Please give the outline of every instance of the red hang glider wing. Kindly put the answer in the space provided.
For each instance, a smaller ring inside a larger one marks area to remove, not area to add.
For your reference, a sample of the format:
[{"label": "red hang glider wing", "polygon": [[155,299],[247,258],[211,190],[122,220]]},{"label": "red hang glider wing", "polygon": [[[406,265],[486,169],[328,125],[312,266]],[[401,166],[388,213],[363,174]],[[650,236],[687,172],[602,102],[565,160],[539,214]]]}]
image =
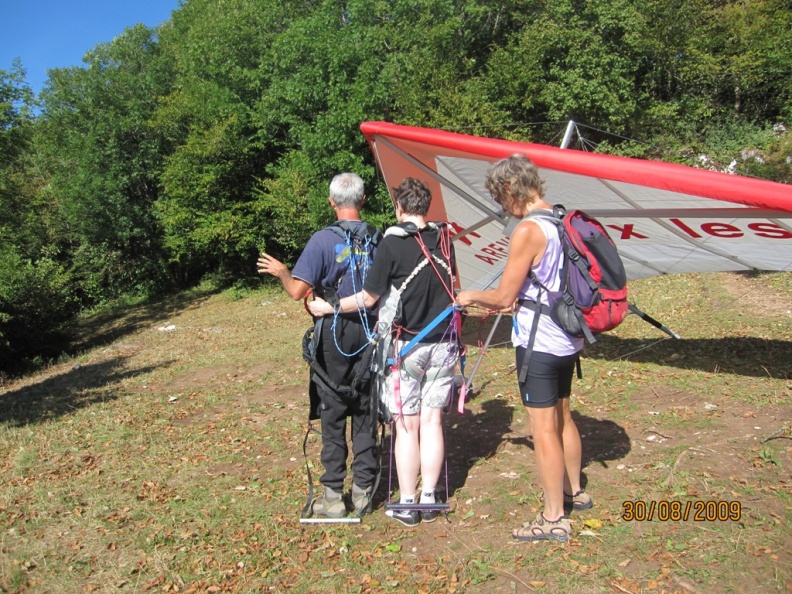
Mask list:
[{"label": "red hang glider wing", "polygon": [[505,263],[512,226],[483,186],[487,169],[494,162],[515,153],[524,153],[537,164],[547,185],[546,201],[585,210],[606,225],[621,254],[630,279],[670,273],[753,270],[792,271],[792,186],[673,164],[597,154],[532,144],[470,136],[431,129],[402,126],[381,122],[367,122],[361,125],[389,189],[397,186],[405,176],[416,177],[429,184],[433,197],[429,219],[448,221],[457,233],[454,237],[462,288],[483,288],[497,279]]}]

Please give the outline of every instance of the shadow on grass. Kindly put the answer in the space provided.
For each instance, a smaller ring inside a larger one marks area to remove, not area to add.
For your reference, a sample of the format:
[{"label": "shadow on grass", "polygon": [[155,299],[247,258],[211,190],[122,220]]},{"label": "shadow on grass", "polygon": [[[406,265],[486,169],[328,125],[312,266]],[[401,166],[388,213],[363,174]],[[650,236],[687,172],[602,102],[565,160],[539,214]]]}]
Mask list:
[{"label": "shadow on grass", "polygon": [[[515,409],[504,400],[494,399],[482,403],[483,412],[476,414],[452,415],[446,433],[446,441],[449,458],[449,496],[464,485],[471,470],[479,460],[493,458],[502,444],[507,441],[513,444],[523,445],[532,450],[535,446],[530,435],[515,436],[511,427]],[[625,429],[611,420],[594,418],[572,411],[573,418],[582,436],[582,465],[584,469],[594,463],[607,467],[609,462],[624,458],[631,451],[631,441]],[[510,472],[510,468],[504,467],[498,472]],[[585,475],[583,481],[585,487]]]},{"label": "shadow on grass", "polygon": [[[599,360],[626,360],[642,363],[651,363],[671,367],[732,374],[753,377],[770,377],[776,379],[792,379],[792,341],[745,336],[697,339],[674,339],[649,328],[646,339],[620,338],[612,334],[601,334],[595,344],[584,346],[583,358]],[[472,346],[484,343],[495,320],[495,316],[485,320],[470,318],[467,322],[464,337],[466,344]],[[497,325],[488,349],[510,349],[511,316],[504,316]],[[477,355],[468,357],[468,364],[471,370],[477,359]]]},{"label": "shadow on grass", "polygon": [[156,366],[133,369],[124,368],[125,357],[121,357],[98,363],[73,367],[67,372],[31,385],[0,395],[0,422],[12,426],[22,426],[54,420],[83,408],[101,402],[112,401],[125,395],[124,391],[112,386],[125,378],[151,372],[158,367],[166,366],[170,363],[164,362]]},{"label": "shadow on grass", "polygon": [[598,464],[607,469],[609,462],[623,459],[631,450],[631,439],[624,428],[611,420],[594,418],[572,410],[572,417],[581,435],[582,447],[582,469],[594,464]]},{"label": "shadow on grass", "polygon": [[607,360],[621,359],[642,363],[652,363],[665,366],[754,377],[770,377],[776,379],[789,379],[792,375],[792,342],[788,341],[750,337],[729,337],[706,339],[658,339],[623,339],[603,333],[594,345],[587,346],[583,354],[584,358]]},{"label": "shadow on grass", "polygon": [[[450,413],[445,438],[448,455],[449,497],[457,490],[464,486],[471,469],[481,460],[487,460],[495,456],[500,446],[507,440],[513,443],[527,443],[524,438],[509,437],[515,409],[502,399],[493,399],[482,402],[480,414],[466,411],[464,415],[457,414],[455,410]],[[504,468],[504,472],[509,470]]]},{"label": "shadow on grass", "polygon": [[170,298],[133,306],[125,306],[111,309],[79,320],[70,328],[73,338],[65,354],[72,355],[87,350],[108,345],[143,328],[164,323],[175,314],[198,307],[215,292],[193,292],[181,294]]},{"label": "shadow on grass", "polygon": [[194,290],[137,305],[124,305],[108,306],[98,313],[81,315],[58,330],[48,333],[46,337],[23,352],[16,353],[12,361],[0,361],[0,382],[4,379],[15,379],[37,372],[61,358],[75,356],[82,352],[95,348],[106,346],[145,327],[163,323],[175,314],[198,307],[209,297],[220,290]]},{"label": "shadow on grass", "polygon": [[[450,412],[446,414],[444,435],[447,460],[448,486],[444,468],[436,486],[441,501],[452,496],[456,490],[464,486],[470,470],[478,460],[493,458],[507,434],[511,433],[511,425],[514,409],[501,400],[490,400],[482,404],[483,412],[477,413],[468,410],[462,416],[456,412],[456,403],[454,402]],[[391,458],[392,440],[392,428],[389,428],[383,442],[381,455],[382,473],[379,489],[374,498],[375,508],[388,502],[388,494],[398,491],[398,482],[395,463]]]}]

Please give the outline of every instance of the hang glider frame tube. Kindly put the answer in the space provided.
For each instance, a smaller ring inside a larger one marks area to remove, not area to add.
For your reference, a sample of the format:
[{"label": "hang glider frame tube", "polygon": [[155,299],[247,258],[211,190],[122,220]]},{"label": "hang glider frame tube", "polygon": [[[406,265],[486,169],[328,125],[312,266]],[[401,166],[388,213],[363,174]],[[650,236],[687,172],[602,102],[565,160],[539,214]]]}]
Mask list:
[{"label": "hang glider frame tube", "polygon": [[[430,168],[413,156],[392,143],[385,138],[381,137],[376,137],[375,144],[380,142],[404,158],[441,184],[452,190],[475,209],[488,214],[488,220],[495,220],[505,225],[506,217],[500,212],[495,211],[491,209],[484,203],[478,200],[449,180]],[[377,159],[379,162],[379,153]]]},{"label": "hang glider frame tube", "polygon": [[628,304],[628,310],[637,315],[642,319],[659,329],[673,338],[677,339],[681,339],[681,336],[654,318],[645,313],[633,304]]},{"label": "hang glider frame tube", "polygon": [[[499,312],[487,337],[478,355],[475,363],[469,375],[466,379],[466,384],[470,390],[474,390],[473,380],[498,326],[503,316],[503,312]],[[661,322],[650,316],[633,304],[629,304],[628,307],[630,311],[648,323],[675,339],[681,339],[680,335],[666,326]]]}]

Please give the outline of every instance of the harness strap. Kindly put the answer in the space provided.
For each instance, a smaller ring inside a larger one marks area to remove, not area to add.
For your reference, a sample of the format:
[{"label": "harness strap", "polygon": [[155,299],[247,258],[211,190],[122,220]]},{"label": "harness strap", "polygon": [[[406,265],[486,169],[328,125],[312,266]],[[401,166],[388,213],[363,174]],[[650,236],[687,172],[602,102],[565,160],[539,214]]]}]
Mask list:
[{"label": "harness strap", "polygon": [[402,359],[424,338],[447,317],[453,312],[456,306],[452,304],[442,311],[407,344],[403,347],[396,357],[387,359],[387,363],[391,365],[398,363],[398,361]]},{"label": "harness strap", "polygon": [[[463,346],[459,358],[460,370],[462,381],[459,392],[457,410],[459,414],[463,414],[466,400],[467,390],[467,382],[465,378],[466,354],[466,350]],[[455,313],[460,335],[461,335],[461,324],[462,322],[460,313],[458,309]]]},{"label": "harness strap", "polygon": [[396,418],[403,418],[403,411],[401,394],[400,389],[400,372],[399,367],[396,363],[391,366],[391,374],[393,378],[394,402],[396,409]]},{"label": "harness strap", "polygon": [[303,443],[303,452],[307,474],[308,488],[308,498],[301,512],[301,518],[309,518],[312,514],[312,505],[314,497],[313,481],[307,454],[307,442],[311,431],[320,433],[314,429],[312,424],[309,420]]},{"label": "harness strap", "polygon": [[[369,224],[357,225],[352,225],[348,220],[339,220],[324,229],[333,231],[343,239],[349,252],[345,258],[347,263],[346,267],[331,287],[323,290],[323,298],[334,308],[333,325],[337,323],[339,316],[338,306],[340,302],[338,291],[345,278],[349,277],[352,283],[352,294],[357,294],[358,290],[355,280],[357,274],[361,274],[364,284],[368,272],[371,250],[377,246],[382,237],[381,232]],[[370,332],[370,326],[368,320],[368,313],[364,304],[356,303],[358,316],[364,327],[367,339],[372,340],[373,336]],[[334,333],[334,341],[337,349],[345,356],[352,357],[363,351],[364,347],[353,353],[344,353],[338,343],[337,338]]]},{"label": "harness strap", "polygon": [[[399,366],[402,359],[399,357],[386,360],[386,363],[390,365],[390,371],[393,378],[394,402],[396,409],[396,418],[403,418],[402,400],[400,389],[400,373]],[[395,347],[398,343],[399,337],[401,333],[400,327],[396,332],[396,336],[393,343]]]},{"label": "harness strap", "polygon": [[[314,328],[307,331],[303,339],[303,358],[309,365],[311,372],[311,381],[342,397],[353,399],[361,395],[359,388],[364,376],[369,370],[376,346],[373,342],[367,342],[361,350],[361,355],[353,367],[353,374],[349,385],[336,383],[317,360],[316,353],[321,344],[322,325],[325,318],[317,318]],[[330,331],[335,331],[333,326]]]}]

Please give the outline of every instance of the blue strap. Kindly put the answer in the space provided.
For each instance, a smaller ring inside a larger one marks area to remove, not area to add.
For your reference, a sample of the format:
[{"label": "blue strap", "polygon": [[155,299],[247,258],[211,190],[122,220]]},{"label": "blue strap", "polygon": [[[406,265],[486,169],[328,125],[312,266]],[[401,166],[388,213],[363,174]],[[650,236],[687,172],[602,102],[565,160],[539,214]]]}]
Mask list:
[{"label": "blue strap", "polygon": [[[454,311],[456,305],[452,304],[447,307],[406,345],[401,350],[398,355],[398,360],[401,360],[413,348],[430,332]],[[388,365],[392,365],[397,362],[397,359],[389,358],[386,361]]]}]

